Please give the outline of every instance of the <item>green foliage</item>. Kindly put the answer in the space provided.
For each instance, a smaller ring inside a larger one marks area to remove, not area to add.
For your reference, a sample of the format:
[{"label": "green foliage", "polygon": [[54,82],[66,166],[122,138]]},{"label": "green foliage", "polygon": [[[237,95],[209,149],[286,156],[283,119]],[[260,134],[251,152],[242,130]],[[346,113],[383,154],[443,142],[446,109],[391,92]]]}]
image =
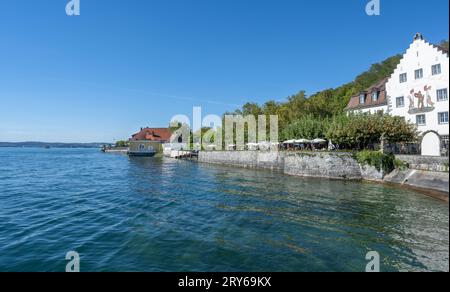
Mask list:
[{"label": "green foliage", "polygon": [[333,117],[329,125],[326,138],[336,144],[345,145],[354,149],[366,149],[370,144],[380,144],[383,138],[386,143],[392,143],[413,142],[417,140],[418,134],[416,126],[406,121],[400,117],[394,117],[389,115],[377,114],[353,114],[351,115],[342,115]]},{"label": "green foliage", "polygon": [[395,117],[381,114],[358,114],[346,115],[343,114],[328,118],[315,117],[312,115],[303,116],[287,126],[283,129],[280,136],[283,140],[304,138],[305,139],[325,138],[333,143],[353,149],[367,149],[369,145],[380,144],[383,137],[385,143],[396,143],[413,142],[417,140],[418,134],[416,126],[399,117]]},{"label": "green foliage", "polygon": [[402,170],[402,171],[405,170],[409,169],[409,164],[405,162],[404,161],[399,159],[395,159],[394,162],[395,169]]},{"label": "green foliage", "polygon": [[115,143],[115,147],[121,147],[119,148],[127,147],[129,146],[129,142],[127,141],[118,141]]},{"label": "green foliage", "polygon": [[281,138],[284,140],[293,139],[306,139],[325,138],[329,127],[329,118],[316,118],[312,115],[308,115],[298,119],[284,128],[281,134]]},{"label": "green foliage", "polygon": [[173,133],[174,133],[182,127],[184,125],[180,122],[172,122],[169,126],[170,131]]},{"label": "green foliage", "polygon": [[369,151],[365,151],[357,152],[355,157],[360,164],[365,165],[373,166],[379,171],[383,170],[386,173],[388,173],[395,169],[395,156],[392,154],[384,154],[379,151]]},{"label": "green foliage", "polygon": [[294,95],[288,97],[286,102],[269,101],[261,106],[255,103],[249,103],[229,114],[256,115],[278,115],[279,119],[279,131],[283,137],[288,137],[294,132],[303,127],[301,124],[308,121],[312,117],[321,118],[325,120],[342,114],[350,99],[353,96],[362,90],[387,77],[393,72],[401,59],[401,55],[397,55],[377,64],[372,65],[368,71],[360,75],[352,82],[343,85],[334,89],[329,89],[319,92],[308,97],[305,91],[301,91]]},{"label": "green foliage", "polygon": [[449,49],[449,41],[447,40],[442,41],[439,45],[441,47],[448,51]]},{"label": "green foliage", "polygon": [[397,55],[387,59],[380,63],[374,64],[371,67],[368,71],[356,77],[355,81],[355,85],[357,93],[369,87],[383,79],[390,76],[393,72],[399,63],[402,57],[401,55]]}]

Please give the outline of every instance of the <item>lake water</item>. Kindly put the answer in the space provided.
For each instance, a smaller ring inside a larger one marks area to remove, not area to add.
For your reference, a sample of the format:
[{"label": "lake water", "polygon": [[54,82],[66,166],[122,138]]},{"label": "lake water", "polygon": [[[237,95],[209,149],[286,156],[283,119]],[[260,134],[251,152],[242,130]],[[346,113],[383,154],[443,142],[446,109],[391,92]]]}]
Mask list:
[{"label": "lake water", "polygon": [[104,154],[95,149],[24,149],[0,148],[0,271],[65,271],[67,251],[76,251],[81,255],[81,271],[364,271],[367,263],[365,257],[370,250],[380,253],[382,271],[449,271],[449,209],[448,204],[411,191],[377,184],[297,178],[270,172],[199,164],[162,158],[131,158],[121,155]]}]

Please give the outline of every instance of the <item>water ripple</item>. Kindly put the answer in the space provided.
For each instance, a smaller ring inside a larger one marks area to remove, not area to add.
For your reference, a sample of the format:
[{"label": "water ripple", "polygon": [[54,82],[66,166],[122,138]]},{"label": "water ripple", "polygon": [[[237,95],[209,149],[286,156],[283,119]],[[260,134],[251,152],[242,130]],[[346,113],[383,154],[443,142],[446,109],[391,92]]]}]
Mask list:
[{"label": "water ripple", "polygon": [[133,159],[120,155],[105,155],[96,150],[64,149],[0,149],[0,271],[65,271],[65,253],[73,249],[80,253],[82,270],[87,271],[363,271],[366,265],[365,254],[372,250],[378,251],[382,258],[382,269],[386,271],[448,271],[449,251],[448,205],[411,191],[376,184],[297,178],[270,172],[196,164],[162,158],[146,159]]}]

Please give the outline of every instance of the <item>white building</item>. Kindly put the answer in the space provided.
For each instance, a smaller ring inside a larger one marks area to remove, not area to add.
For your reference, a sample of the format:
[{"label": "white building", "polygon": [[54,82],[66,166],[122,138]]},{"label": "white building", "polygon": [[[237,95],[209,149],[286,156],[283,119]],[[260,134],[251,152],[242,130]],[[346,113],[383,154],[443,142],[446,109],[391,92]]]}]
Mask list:
[{"label": "white building", "polygon": [[387,112],[392,115],[404,117],[411,122],[416,123],[421,134],[421,147],[422,155],[429,156],[439,156],[443,154],[448,155],[449,127],[448,123],[449,117],[449,104],[448,97],[449,75],[449,62],[448,51],[425,41],[421,34],[417,34],[392,75],[386,83],[386,88],[388,105]]}]

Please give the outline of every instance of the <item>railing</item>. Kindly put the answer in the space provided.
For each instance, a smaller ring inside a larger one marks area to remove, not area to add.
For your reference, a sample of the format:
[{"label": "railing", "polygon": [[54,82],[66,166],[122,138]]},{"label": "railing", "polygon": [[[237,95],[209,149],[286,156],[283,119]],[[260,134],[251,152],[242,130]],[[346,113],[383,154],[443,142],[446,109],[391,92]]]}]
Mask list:
[{"label": "railing", "polygon": [[387,153],[391,153],[397,155],[421,155],[421,145],[417,143],[410,143],[406,144],[389,144],[385,145],[384,151]]}]

